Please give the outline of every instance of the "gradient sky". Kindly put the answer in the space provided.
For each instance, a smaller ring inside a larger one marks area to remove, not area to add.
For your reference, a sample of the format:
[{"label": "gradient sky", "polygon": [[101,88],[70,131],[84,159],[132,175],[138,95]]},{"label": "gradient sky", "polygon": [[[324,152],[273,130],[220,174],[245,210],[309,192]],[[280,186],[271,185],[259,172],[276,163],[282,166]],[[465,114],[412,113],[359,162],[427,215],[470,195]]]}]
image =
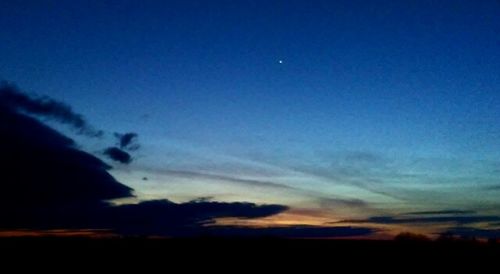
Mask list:
[{"label": "gradient sky", "polygon": [[[140,199],[166,198],[180,202],[205,196],[220,201],[244,201],[290,205],[290,211],[262,220],[253,220],[246,223],[327,225],[344,220],[359,220],[379,216],[407,217],[407,213],[432,211],[440,216],[469,213],[500,216],[500,36],[500,1],[426,1],[183,1],[0,1],[0,78],[14,83],[26,91],[49,96],[69,104],[96,127],[106,131],[105,139],[113,140],[112,132],[138,132],[141,146],[130,165],[115,164],[112,173],[120,181],[135,188]],[[87,151],[103,158],[101,141],[73,135]],[[430,231],[445,227],[448,222],[434,222],[431,229],[425,221],[412,223],[409,229]],[[500,227],[497,221],[473,223],[478,227]],[[396,229],[402,222],[382,220],[375,225],[388,225]]]}]

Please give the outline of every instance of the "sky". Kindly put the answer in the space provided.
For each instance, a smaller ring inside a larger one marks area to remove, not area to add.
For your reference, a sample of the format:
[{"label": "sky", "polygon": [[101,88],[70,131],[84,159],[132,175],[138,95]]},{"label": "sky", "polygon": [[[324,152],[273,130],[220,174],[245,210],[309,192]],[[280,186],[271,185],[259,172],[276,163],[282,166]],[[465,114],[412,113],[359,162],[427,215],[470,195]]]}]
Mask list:
[{"label": "sky", "polygon": [[[344,225],[376,227],[381,235],[412,231],[429,235],[448,230],[471,232],[500,231],[500,6],[500,1],[431,0],[413,1],[244,1],[48,1],[1,1],[0,6],[0,79],[12,83],[31,96],[46,96],[70,106],[95,128],[104,131],[99,139],[76,133],[68,123],[45,117],[39,120],[76,140],[80,149],[114,166],[109,172],[120,182],[134,190],[135,196],[117,200],[119,204],[162,199],[181,204],[197,199],[227,203],[242,202],[285,205],[288,210],[261,218],[219,218],[214,221],[219,224],[258,226],[309,225],[325,227]],[[116,145],[116,151],[105,148],[131,131],[136,147]]]}]

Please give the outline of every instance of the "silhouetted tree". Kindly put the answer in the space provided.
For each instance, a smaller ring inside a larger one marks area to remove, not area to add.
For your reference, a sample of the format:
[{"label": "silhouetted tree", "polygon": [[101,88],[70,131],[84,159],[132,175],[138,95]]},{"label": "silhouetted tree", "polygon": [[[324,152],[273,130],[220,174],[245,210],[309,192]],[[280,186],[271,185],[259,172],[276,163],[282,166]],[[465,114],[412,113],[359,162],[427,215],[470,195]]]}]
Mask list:
[{"label": "silhouetted tree", "polygon": [[459,239],[453,233],[449,232],[443,232],[445,233],[441,233],[437,239],[436,240],[436,241],[441,242],[455,242]]},{"label": "silhouetted tree", "polygon": [[402,232],[396,236],[394,240],[398,241],[411,242],[425,242],[430,241],[430,238],[422,234],[413,233],[409,232]]}]

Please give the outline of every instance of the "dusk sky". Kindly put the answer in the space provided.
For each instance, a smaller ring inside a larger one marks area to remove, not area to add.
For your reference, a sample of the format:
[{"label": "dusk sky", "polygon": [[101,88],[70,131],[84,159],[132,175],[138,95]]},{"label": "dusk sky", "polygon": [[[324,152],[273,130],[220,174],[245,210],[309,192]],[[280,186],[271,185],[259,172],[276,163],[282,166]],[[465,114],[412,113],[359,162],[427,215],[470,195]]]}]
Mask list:
[{"label": "dusk sky", "polygon": [[[195,200],[205,204],[247,202],[262,205],[282,205],[288,208],[246,218],[233,215],[214,217],[215,224],[223,226],[280,227],[292,226],[369,228],[375,231],[360,236],[385,238],[406,230],[433,236],[447,230],[479,235],[500,235],[500,2],[495,0],[321,1],[192,1],[8,1],[0,1],[0,78],[32,97],[43,96],[68,105],[96,130],[103,130],[102,136],[97,138],[75,131],[68,123],[23,107],[19,111],[75,140],[77,148],[95,156],[114,167],[108,171],[119,182],[133,189],[134,196],[123,196],[114,203],[123,204],[165,199],[183,205]],[[120,158],[123,151],[130,159]],[[117,150],[105,149],[113,144]]]}]

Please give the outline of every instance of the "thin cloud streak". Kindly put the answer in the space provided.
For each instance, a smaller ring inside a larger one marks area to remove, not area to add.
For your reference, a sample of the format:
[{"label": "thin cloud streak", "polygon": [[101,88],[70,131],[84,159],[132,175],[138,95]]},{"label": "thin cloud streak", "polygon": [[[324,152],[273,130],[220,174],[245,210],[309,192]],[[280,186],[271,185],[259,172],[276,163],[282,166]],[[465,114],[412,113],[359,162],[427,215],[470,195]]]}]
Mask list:
[{"label": "thin cloud streak", "polygon": [[363,208],[367,209],[370,208],[370,204],[361,199],[346,198],[340,197],[332,197],[316,191],[310,190],[273,182],[260,180],[239,178],[231,176],[183,170],[165,169],[150,169],[146,168],[145,171],[156,172],[163,175],[179,177],[190,179],[199,179],[221,181],[253,188],[256,187],[274,189],[280,191],[285,191],[296,194],[310,200],[314,203],[316,203],[323,208],[336,208],[340,207],[345,208],[349,207],[352,208]]},{"label": "thin cloud streak", "polygon": [[469,214],[473,214],[477,213],[475,211],[467,210],[439,210],[437,211],[425,211],[409,212],[401,214],[403,215],[447,215],[452,214],[456,215]]},{"label": "thin cloud streak", "polygon": [[183,170],[163,169],[160,170],[156,169],[153,171],[161,174],[170,175],[187,178],[199,178],[224,181],[233,183],[246,185],[249,186],[253,186],[279,189],[290,190],[299,190],[295,188],[287,185],[272,182],[256,180],[252,179],[245,179],[237,178],[229,176],[212,174],[190,171]]}]

